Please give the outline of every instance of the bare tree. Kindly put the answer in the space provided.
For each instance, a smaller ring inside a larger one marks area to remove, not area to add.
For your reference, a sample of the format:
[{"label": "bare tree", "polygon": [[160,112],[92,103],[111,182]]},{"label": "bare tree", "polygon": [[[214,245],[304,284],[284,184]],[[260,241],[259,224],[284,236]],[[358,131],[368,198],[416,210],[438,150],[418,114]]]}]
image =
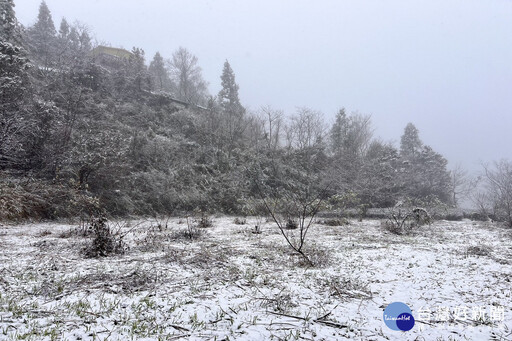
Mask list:
[{"label": "bare tree", "polygon": [[255,186],[265,209],[277,226],[289,247],[304,259],[309,266],[316,266],[305,251],[307,235],[315,217],[324,204],[328,185],[322,184],[322,178],[319,173],[314,174],[309,171],[309,167],[304,167],[301,156],[298,152],[287,160],[286,165],[274,163],[271,167],[258,167],[257,173],[252,175]]},{"label": "bare tree", "polygon": [[451,196],[452,204],[456,207],[460,206],[460,201],[466,199],[469,195],[471,191],[473,182],[468,175],[467,171],[458,163],[450,172],[451,184]]},{"label": "bare tree", "polygon": [[169,63],[171,74],[174,82],[177,86],[177,97],[186,102],[193,104],[203,104],[206,102],[207,94],[207,85],[202,76],[202,70],[197,64],[198,60],[196,56],[192,55],[187,49],[181,47],[173,54],[172,59]]},{"label": "bare tree", "polygon": [[491,215],[494,220],[506,221],[508,225],[512,227],[512,164],[510,161],[503,160],[494,163],[492,167],[483,164],[484,172],[484,181],[485,191],[477,193],[475,197],[480,208],[486,213]]},{"label": "bare tree", "polygon": [[264,130],[264,134],[266,145],[269,150],[274,150],[278,148],[280,141],[280,136],[282,127],[283,119],[283,112],[280,110],[275,110],[269,106],[265,106],[260,109],[260,114]]},{"label": "bare tree", "polygon": [[310,148],[323,142],[325,134],[326,128],[322,118],[322,114],[309,108],[303,107],[298,109],[297,113],[292,117],[286,133],[289,145],[299,150]]}]

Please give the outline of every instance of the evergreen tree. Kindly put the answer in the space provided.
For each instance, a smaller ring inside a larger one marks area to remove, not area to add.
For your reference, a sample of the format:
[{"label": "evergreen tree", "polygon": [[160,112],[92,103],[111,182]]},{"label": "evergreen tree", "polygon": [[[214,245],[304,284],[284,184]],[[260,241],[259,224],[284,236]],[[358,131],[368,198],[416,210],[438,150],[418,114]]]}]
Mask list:
[{"label": "evergreen tree", "polygon": [[337,112],[335,122],[331,128],[329,134],[329,139],[331,152],[336,155],[343,153],[343,147],[345,143],[346,137],[348,134],[348,119],[344,107]]},{"label": "evergreen tree", "polygon": [[70,31],[70,27],[66,19],[64,18],[63,18],[60,25],[59,32],[59,38],[66,39],[68,38]]},{"label": "evergreen tree", "polygon": [[446,203],[450,202],[450,175],[447,169],[447,161],[443,156],[436,152],[430,147],[423,144],[419,137],[419,130],[410,122],[406,127],[401,138],[400,149],[400,156],[403,162],[403,167],[400,174],[402,187],[402,194],[406,197],[413,200],[431,200],[436,199]]},{"label": "evergreen tree", "polygon": [[3,0],[0,4],[0,36],[2,41],[8,41],[15,42],[13,41],[19,42],[19,37],[15,37],[19,33],[17,30],[17,23],[14,9],[14,5],[13,0]]},{"label": "evergreen tree", "polygon": [[28,127],[28,121],[23,109],[24,98],[28,85],[28,69],[30,65],[24,50],[20,44],[20,35],[14,10],[14,4],[12,0],[1,1],[0,14],[2,21],[0,28],[0,141],[0,168],[16,165],[20,161],[16,159],[17,154],[21,151],[24,137],[23,135]]},{"label": "evergreen tree", "polygon": [[139,92],[143,90],[147,90],[149,87],[149,78],[147,73],[147,69],[145,63],[145,53],[143,49],[139,48],[133,47],[131,56],[129,60],[130,75],[132,79],[133,85],[135,88],[135,90]]},{"label": "evergreen tree", "polygon": [[39,8],[39,12],[37,21],[28,31],[28,42],[33,55],[45,66],[51,66],[52,62],[52,58],[56,47],[56,31],[50,10],[43,0]]},{"label": "evergreen tree", "polygon": [[227,59],[224,64],[223,71],[221,77],[221,84],[222,88],[218,95],[218,99],[223,110],[230,113],[235,116],[243,116],[245,110],[240,103],[238,92],[239,88],[235,81],[235,75]]},{"label": "evergreen tree", "polygon": [[407,158],[412,158],[418,155],[422,148],[423,144],[419,137],[419,131],[412,123],[408,123],[404,130],[402,137],[401,135],[400,148],[400,153],[402,157]]},{"label": "evergreen tree", "polygon": [[235,80],[235,75],[228,61],[225,61],[221,78],[221,82],[222,88],[219,92],[218,97],[219,104],[224,118],[224,128],[226,129],[225,133],[229,149],[232,149],[237,141],[240,140],[243,135],[245,123],[244,122],[245,109],[240,102],[238,93],[239,87]]},{"label": "evergreen tree", "polygon": [[158,51],[154,57],[149,66],[148,71],[151,78],[153,88],[157,90],[170,92],[174,91],[172,82],[169,77],[169,73],[166,67],[164,60]]}]

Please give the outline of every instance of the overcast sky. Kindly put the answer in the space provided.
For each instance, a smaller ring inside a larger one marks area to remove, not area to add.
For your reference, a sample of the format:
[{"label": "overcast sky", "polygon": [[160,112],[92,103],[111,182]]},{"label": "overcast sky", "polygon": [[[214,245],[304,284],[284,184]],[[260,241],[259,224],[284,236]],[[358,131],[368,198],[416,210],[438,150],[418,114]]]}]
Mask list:
[{"label": "overcast sky", "polygon": [[[480,161],[490,161],[505,158],[512,160],[512,0],[427,0],[423,1],[397,0],[308,1],[302,0],[182,0],[46,0],[57,28],[63,16],[70,22],[77,20],[88,25],[98,42],[129,49],[135,46],[145,49],[147,64],[158,50],[167,59],[181,45],[197,56],[212,94],[218,93],[223,62],[228,59],[235,72],[242,103],[254,111],[266,104],[291,114],[301,105],[321,111],[330,123],[339,108],[371,115],[378,136],[397,144],[407,122],[413,122],[419,130],[421,139],[449,159],[451,165],[459,163],[470,169],[477,169]],[[36,21],[40,0],[14,0],[19,21],[27,27]]]}]

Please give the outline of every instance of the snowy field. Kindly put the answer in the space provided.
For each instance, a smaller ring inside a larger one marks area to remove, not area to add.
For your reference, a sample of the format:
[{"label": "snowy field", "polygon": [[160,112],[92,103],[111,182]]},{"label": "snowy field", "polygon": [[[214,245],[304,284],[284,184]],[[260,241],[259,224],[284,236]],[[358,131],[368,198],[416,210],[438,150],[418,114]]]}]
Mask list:
[{"label": "snowy field", "polygon": [[[201,229],[202,235],[194,241],[179,236],[188,225],[177,218],[169,220],[167,227],[157,228],[158,221],[150,220],[111,224],[126,232],[125,240],[129,248],[125,254],[96,259],[84,258],[83,249],[89,240],[72,232],[76,225],[53,224],[0,225],[0,340],[213,340],[426,340],[512,340],[512,231],[486,223],[466,221],[454,222],[441,221],[421,228],[411,236],[396,236],[382,229],[379,221],[351,221],[350,225],[333,227],[315,224],[308,237],[312,259],[321,266],[309,269],[289,250],[276,227],[271,222],[263,223],[262,234],[251,233],[257,220],[249,218],[247,225],[236,225],[233,217],[216,217],[211,228]],[[417,323],[409,333],[390,330],[383,322],[383,309],[394,301],[405,302],[412,310]]]}]

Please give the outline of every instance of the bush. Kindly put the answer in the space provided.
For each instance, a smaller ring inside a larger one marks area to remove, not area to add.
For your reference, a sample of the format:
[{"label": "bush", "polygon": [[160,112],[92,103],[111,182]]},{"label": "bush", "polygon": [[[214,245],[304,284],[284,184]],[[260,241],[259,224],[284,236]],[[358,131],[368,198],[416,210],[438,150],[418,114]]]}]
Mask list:
[{"label": "bush", "polygon": [[98,199],[94,197],[87,192],[78,190],[71,185],[49,182],[51,181],[37,180],[29,178],[15,178],[1,173],[0,176],[5,176],[0,182],[0,221],[22,221],[32,219],[38,220],[47,219],[66,218],[83,217],[88,218],[100,212]]},{"label": "bush", "polygon": [[466,254],[467,256],[471,255],[480,256],[487,256],[491,255],[491,250],[492,250],[490,246],[482,245],[477,245],[475,246],[471,246],[466,249]]},{"label": "bush", "polygon": [[213,222],[211,218],[207,215],[203,213],[200,218],[197,226],[200,228],[206,228],[211,227],[213,226]]},{"label": "bush", "polygon": [[236,217],[234,220],[234,224],[239,225],[243,225],[247,224],[247,222],[246,218],[244,218]]},{"label": "bush", "polygon": [[289,230],[293,230],[298,228],[298,225],[296,221],[292,219],[288,219],[286,223],[285,228]]},{"label": "bush", "polygon": [[417,208],[409,209],[396,208],[392,209],[387,220],[382,223],[383,227],[391,233],[400,235],[409,233],[415,228],[426,224],[430,224],[432,220],[428,212],[423,208],[415,207]]},{"label": "bush", "polygon": [[350,223],[347,219],[343,218],[336,218],[332,219],[325,219],[320,221],[320,224],[330,226],[340,226],[349,225]]},{"label": "bush", "polygon": [[93,236],[93,239],[90,245],[85,248],[84,252],[87,257],[91,258],[108,256],[114,254],[123,254],[127,248],[125,243],[122,241],[123,237],[120,233],[120,231],[115,232],[107,225],[107,220],[104,216],[100,216],[97,218],[92,219],[88,228]]}]

